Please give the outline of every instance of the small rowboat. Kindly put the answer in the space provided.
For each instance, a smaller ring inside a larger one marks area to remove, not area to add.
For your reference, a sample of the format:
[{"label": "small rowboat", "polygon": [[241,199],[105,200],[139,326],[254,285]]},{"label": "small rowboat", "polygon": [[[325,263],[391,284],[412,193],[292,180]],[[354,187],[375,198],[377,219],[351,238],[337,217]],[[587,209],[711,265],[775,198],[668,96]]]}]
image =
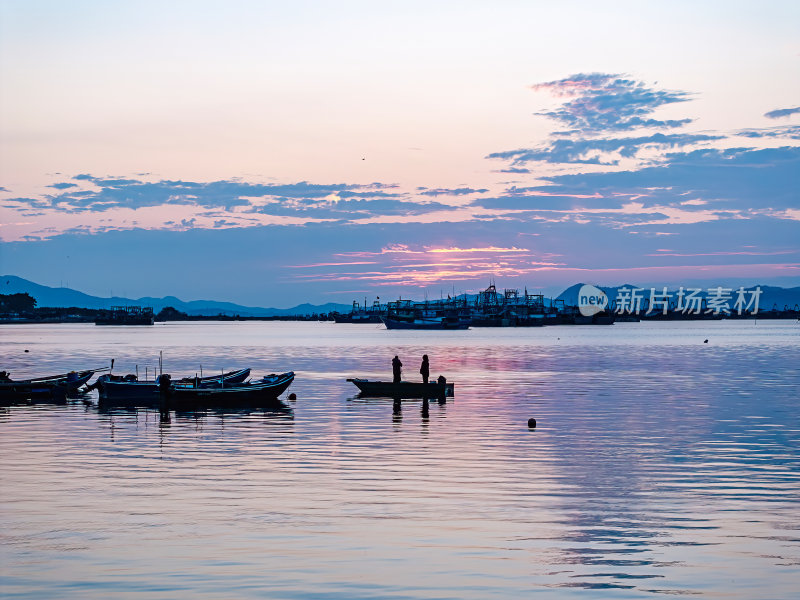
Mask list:
[{"label": "small rowboat", "polygon": [[366,379],[352,378],[347,380],[358,387],[363,397],[421,398],[441,398],[454,396],[454,383],[447,382],[443,383],[433,382],[428,383],[403,381],[397,382],[370,381]]}]

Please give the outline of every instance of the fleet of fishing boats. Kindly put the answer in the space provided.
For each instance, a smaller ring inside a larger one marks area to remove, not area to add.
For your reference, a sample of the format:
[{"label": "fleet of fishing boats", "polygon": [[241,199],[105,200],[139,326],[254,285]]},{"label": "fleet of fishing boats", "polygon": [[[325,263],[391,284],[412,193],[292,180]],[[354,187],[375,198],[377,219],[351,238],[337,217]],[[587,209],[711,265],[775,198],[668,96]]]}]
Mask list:
[{"label": "fleet of fishing boats", "polygon": [[[219,407],[264,406],[276,403],[293,382],[296,374],[292,371],[264,376],[258,379],[250,379],[251,369],[245,368],[210,376],[184,378],[173,380],[169,374],[162,374],[153,380],[140,380],[134,373],[122,376],[112,374],[113,362],[111,367],[71,372],[64,374],[13,381],[5,371],[0,372],[0,404],[7,405],[32,401],[62,402],[71,397],[84,397],[93,390],[98,391],[98,405],[108,407],[146,407],[170,410]],[[438,381],[425,383],[408,381],[388,382],[356,378],[346,379],[359,389],[361,397],[422,398],[443,399],[454,396],[454,384],[441,377]],[[100,373],[94,382],[88,382],[96,373]]]},{"label": "fleet of fishing boats", "polygon": [[335,323],[383,323],[387,329],[454,330],[463,330],[472,327],[531,327],[549,325],[607,325],[615,323],[615,315],[606,310],[588,317],[581,314],[577,307],[567,307],[562,300],[546,300],[542,294],[531,294],[526,290],[507,289],[502,292],[498,291],[493,283],[473,298],[464,295],[420,302],[401,299],[382,304],[377,299],[369,308],[365,299],[364,306],[355,301],[349,314],[332,313]]}]

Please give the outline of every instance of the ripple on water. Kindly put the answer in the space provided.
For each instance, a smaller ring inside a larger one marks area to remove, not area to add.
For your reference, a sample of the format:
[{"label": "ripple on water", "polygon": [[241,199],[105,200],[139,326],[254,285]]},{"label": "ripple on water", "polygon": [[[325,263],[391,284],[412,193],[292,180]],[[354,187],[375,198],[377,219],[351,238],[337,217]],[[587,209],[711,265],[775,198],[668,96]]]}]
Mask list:
[{"label": "ripple on water", "polygon": [[[795,402],[800,376],[797,328],[790,323],[757,324],[638,324],[609,328],[560,327],[531,330],[472,330],[452,336],[387,332],[373,327],[275,323],[177,324],[126,333],[75,325],[4,330],[10,347],[30,346],[32,356],[9,356],[12,373],[56,372],[117,357],[115,371],[151,370],[160,348],[171,371],[182,374],[248,365],[258,374],[295,369],[297,401],[273,410],[172,413],[168,422],[146,409],[101,411],[81,403],[0,408],[0,446],[4,458],[0,518],[0,582],[7,597],[116,597],[455,598],[520,597],[534,592],[581,597],[588,591],[617,599],[657,594],[792,598],[800,572],[800,429]],[[431,356],[432,371],[456,382],[456,397],[443,404],[357,398],[347,376],[385,377],[390,356],[400,354],[412,375],[423,352]]]}]

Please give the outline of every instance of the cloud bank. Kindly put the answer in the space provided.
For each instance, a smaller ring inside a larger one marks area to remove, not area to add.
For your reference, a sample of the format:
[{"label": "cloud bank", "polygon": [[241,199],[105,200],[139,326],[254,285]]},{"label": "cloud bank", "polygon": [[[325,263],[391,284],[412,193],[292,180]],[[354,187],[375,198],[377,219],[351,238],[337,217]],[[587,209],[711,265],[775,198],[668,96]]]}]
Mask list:
[{"label": "cloud bank", "polygon": [[[733,131],[692,131],[693,117],[662,118],[657,111],[672,104],[688,111],[695,93],[662,89],[620,74],[589,73],[533,85],[532,91],[549,94],[559,105],[536,113],[559,126],[538,145],[489,153],[482,184],[408,186],[389,181],[345,183],[294,182],[266,183],[235,179],[204,182],[83,173],[53,182],[39,195],[20,196],[7,189],[0,190],[5,271],[31,274],[51,256],[116,257],[128,255],[162,261],[167,272],[181,269],[179,264],[199,260],[217,272],[226,264],[247,265],[215,282],[246,295],[237,278],[254,275],[289,288],[299,302],[313,295],[377,291],[401,294],[404,286],[450,285],[473,290],[493,277],[522,285],[536,281],[573,282],[594,271],[632,282],[625,272],[642,278],[681,277],[680,273],[797,276],[800,272],[800,130],[794,125],[740,128]],[[767,118],[787,118],[800,111],[792,108],[767,112]],[[258,299],[239,296],[228,299],[258,304]],[[113,260],[108,263],[105,277],[114,277]],[[163,294],[172,293],[165,277]],[[201,293],[204,282],[192,282]]]}]

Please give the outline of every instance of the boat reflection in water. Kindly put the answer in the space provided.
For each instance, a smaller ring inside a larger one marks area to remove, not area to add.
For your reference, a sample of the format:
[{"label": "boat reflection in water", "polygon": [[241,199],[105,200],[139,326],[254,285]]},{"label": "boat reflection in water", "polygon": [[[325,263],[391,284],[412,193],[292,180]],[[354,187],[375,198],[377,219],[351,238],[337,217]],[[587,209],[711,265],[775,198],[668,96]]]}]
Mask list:
[{"label": "boat reflection in water", "polygon": [[402,399],[422,399],[421,416],[425,423],[429,417],[430,399],[437,399],[440,405],[445,405],[448,397],[454,397],[454,383],[446,381],[445,377],[440,377],[436,382],[414,382],[404,381],[394,382],[372,381],[366,379],[354,378],[347,379],[359,388],[360,394],[354,399],[363,400],[381,400],[391,398],[393,403],[392,413],[394,422],[399,422],[402,418]]}]

